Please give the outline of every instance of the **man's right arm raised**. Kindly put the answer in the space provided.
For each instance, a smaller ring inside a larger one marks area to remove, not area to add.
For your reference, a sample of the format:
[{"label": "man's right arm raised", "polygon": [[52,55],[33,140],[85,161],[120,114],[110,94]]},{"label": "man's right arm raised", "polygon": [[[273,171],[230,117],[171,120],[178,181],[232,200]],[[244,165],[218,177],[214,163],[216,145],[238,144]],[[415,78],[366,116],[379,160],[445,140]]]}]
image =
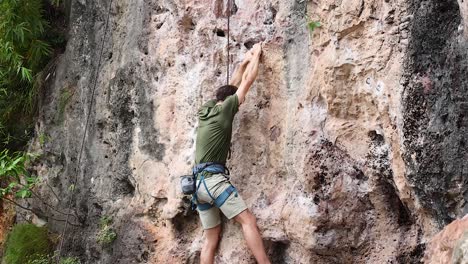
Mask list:
[{"label": "man's right arm raised", "polygon": [[258,74],[258,69],[260,61],[260,57],[262,50],[261,45],[262,44],[258,43],[254,45],[253,50],[253,56],[248,65],[242,77],[242,80],[240,85],[236,93],[238,97],[239,101],[239,105],[243,103],[246,95],[256,78]]}]

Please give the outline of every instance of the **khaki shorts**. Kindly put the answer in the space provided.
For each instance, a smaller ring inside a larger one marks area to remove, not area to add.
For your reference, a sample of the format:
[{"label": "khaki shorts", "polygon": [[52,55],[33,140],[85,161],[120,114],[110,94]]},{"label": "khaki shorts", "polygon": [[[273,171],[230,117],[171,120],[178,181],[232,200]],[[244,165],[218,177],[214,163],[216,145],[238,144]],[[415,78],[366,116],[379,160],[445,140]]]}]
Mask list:
[{"label": "khaki shorts", "polygon": [[[218,208],[213,205],[213,207],[205,211],[201,211],[197,208],[201,221],[202,225],[204,229],[208,229],[213,228],[221,224],[220,211],[229,219],[231,219],[247,209],[247,207],[245,203],[238,193],[233,192],[221,207],[222,208]],[[215,199],[231,185],[228,179],[222,174],[215,174],[205,179],[206,184],[211,194]],[[208,194],[202,182],[197,193],[199,203],[212,203],[212,200]],[[200,182],[201,181],[197,180],[197,187]]]}]

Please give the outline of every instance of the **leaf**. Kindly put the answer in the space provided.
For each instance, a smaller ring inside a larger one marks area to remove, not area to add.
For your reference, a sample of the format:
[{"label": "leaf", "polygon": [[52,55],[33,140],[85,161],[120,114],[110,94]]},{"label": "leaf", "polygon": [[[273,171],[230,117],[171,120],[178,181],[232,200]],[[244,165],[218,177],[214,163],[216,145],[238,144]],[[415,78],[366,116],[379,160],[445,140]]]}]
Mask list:
[{"label": "leaf", "polygon": [[14,161],[9,164],[7,168],[6,166],[6,173],[13,172],[17,175],[22,173],[24,169],[24,165],[19,165],[17,164],[21,162],[25,159],[22,157],[17,157]]},{"label": "leaf", "polygon": [[38,179],[38,177],[27,177],[25,178],[27,183],[32,185],[37,183]]},{"label": "leaf", "polygon": [[321,23],[318,21],[309,21],[308,23],[308,27],[311,32],[312,32],[317,28],[321,27]]},{"label": "leaf", "polygon": [[17,186],[17,183],[16,182],[13,182],[9,183],[9,184],[7,188],[8,189],[12,189]]},{"label": "leaf", "polygon": [[21,189],[20,191],[16,192],[16,197],[22,198],[22,199],[31,197],[32,192],[28,189]]},{"label": "leaf", "polygon": [[24,67],[20,67],[21,72],[21,76],[22,80],[29,81],[27,82],[32,82],[32,72],[31,70]]},{"label": "leaf", "polygon": [[75,189],[75,184],[71,184],[68,189],[71,191],[74,191]]},{"label": "leaf", "polygon": [[1,198],[6,195],[8,194],[6,193],[8,193],[6,189],[2,188],[0,188],[0,198]]},{"label": "leaf", "polygon": [[57,7],[59,7],[61,2],[60,0],[51,0],[52,4],[56,6]]},{"label": "leaf", "polygon": [[24,156],[25,162],[33,161],[40,157],[42,155],[39,153],[33,153],[27,152],[29,153],[25,153]]}]

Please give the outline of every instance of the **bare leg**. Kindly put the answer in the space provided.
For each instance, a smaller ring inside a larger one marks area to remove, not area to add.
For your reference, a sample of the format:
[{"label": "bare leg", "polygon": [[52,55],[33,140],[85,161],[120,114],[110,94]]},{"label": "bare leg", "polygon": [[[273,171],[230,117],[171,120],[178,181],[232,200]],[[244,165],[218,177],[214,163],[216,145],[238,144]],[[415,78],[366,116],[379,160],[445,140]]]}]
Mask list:
[{"label": "bare leg", "polygon": [[271,264],[266,254],[263,243],[262,239],[257,226],[255,217],[249,210],[245,210],[234,218],[236,221],[242,225],[243,234],[248,246],[259,264]]},{"label": "bare leg", "polygon": [[214,258],[215,254],[220,238],[221,229],[221,225],[219,225],[215,227],[210,229],[205,230],[205,239],[201,253],[200,259],[200,263],[203,264],[213,264],[214,262]]}]

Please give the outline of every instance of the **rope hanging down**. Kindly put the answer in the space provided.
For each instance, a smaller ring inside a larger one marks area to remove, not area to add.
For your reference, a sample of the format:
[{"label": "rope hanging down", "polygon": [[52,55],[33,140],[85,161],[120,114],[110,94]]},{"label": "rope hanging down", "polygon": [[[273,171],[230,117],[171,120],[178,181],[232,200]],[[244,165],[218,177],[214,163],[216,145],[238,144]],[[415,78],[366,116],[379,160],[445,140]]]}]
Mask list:
[{"label": "rope hanging down", "polygon": [[[111,7],[114,0],[110,0],[107,15],[104,31],[104,34],[102,40],[101,45],[98,62],[95,73],[93,82],[93,86],[87,114],[86,119],[83,136],[81,142],[77,167],[75,169],[75,177],[72,182],[72,186],[75,186],[77,181],[78,175],[78,170],[81,168],[82,156],[89,123],[90,116],[93,105],[97,83],[99,75],[99,70],[101,66],[102,57],[104,46],[105,41],[107,34],[110,15]],[[67,215],[64,228],[61,234],[57,257],[57,263],[60,261],[63,244],[68,226],[69,217],[70,215],[70,211],[74,193],[76,192],[74,187],[71,192],[71,196],[67,208]]]},{"label": "rope hanging down", "polygon": [[229,85],[229,81],[230,65],[230,27],[231,6],[231,0],[228,0],[227,7],[227,15],[228,13],[227,22],[227,81],[226,85]]}]

